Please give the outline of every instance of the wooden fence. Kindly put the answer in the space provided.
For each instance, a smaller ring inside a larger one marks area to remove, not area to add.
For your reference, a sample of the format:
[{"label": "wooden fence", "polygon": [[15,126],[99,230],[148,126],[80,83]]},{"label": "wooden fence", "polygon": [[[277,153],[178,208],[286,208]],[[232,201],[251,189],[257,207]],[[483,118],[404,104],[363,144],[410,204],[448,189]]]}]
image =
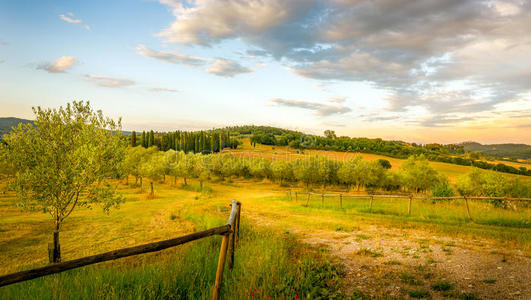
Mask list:
[{"label": "wooden fence", "polygon": [[231,270],[234,264],[234,255],[236,244],[239,238],[241,203],[233,199],[230,207],[232,207],[230,215],[225,225],[197,232],[172,239],[125,248],[99,254],[59,263],[51,264],[47,266],[0,276],[0,287],[49,275],[58,273],[88,265],[130,256],[135,255],[159,251],[211,236],[216,235],[223,235],[222,240],[212,298],[216,300],[220,298],[220,293],[222,282],[223,274],[228,251],[228,265]]},{"label": "wooden fence", "polygon": [[[307,195],[305,206],[308,206],[311,195],[320,196],[324,206],[324,197],[339,197],[339,202],[340,208],[343,208],[343,198],[347,197],[362,198],[370,198],[369,207],[369,211],[372,211],[373,203],[374,198],[394,198],[409,199],[408,204],[408,215],[411,215],[411,208],[413,199],[422,199],[441,200],[464,199],[468,219],[472,221],[468,200],[494,200],[511,201],[516,203],[519,201],[531,201],[531,198],[496,197],[461,196],[444,197],[424,196],[402,195],[371,195],[367,194],[363,195],[353,194],[330,194],[307,192],[301,192],[295,191],[295,201],[297,201],[299,195]],[[287,190],[286,192],[289,199],[293,201],[292,190]],[[516,210],[516,205],[512,208]]]}]

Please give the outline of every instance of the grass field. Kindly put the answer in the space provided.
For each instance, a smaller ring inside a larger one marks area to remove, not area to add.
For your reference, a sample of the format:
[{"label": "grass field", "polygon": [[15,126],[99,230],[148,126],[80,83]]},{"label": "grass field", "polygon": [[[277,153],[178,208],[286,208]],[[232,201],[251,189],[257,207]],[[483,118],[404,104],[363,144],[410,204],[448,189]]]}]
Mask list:
[{"label": "grass field", "polygon": [[[208,299],[213,285],[221,237],[213,237],[157,253],[133,257],[86,267],[6,287],[0,288],[0,299],[77,299],[84,298],[127,299]],[[156,199],[150,199],[137,188],[121,185],[120,190],[128,200],[120,208],[107,215],[99,209],[78,209],[65,223],[61,237],[63,261],[116,249],[169,238],[224,224],[229,214],[229,199],[214,191],[198,192],[195,186],[180,188],[164,184],[156,184]],[[239,299],[252,294],[277,298],[304,295],[319,297],[325,289],[330,294],[337,293],[341,270],[330,264],[318,253],[296,242],[294,236],[252,226],[244,214],[242,221],[241,243],[236,253],[235,268],[231,271],[226,271],[222,293],[233,299]],[[37,212],[21,212],[13,206],[14,197],[9,194],[0,197],[0,274],[4,274],[47,264],[47,245],[53,227],[48,215]],[[325,276],[325,280],[316,285],[316,276]]]},{"label": "grass field", "polygon": [[[61,247],[64,261],[115,249],[169,238],[223,224],[228,216],[230,199],[242,201],[242,241],[236,253],[235,269],[225,272],[223,293],[232,299],[249,298],[253,294],[260,298],[307,296],[311,298],[326,297],[333,293],[340,299],[341,268],[329,262],[327,252],[300,244],[300,239],[315,232],[351,232],[359,236],[369,236],[369,229],[374,226],[415,230],[462,240],[481,240],[531,256],[531,210],[522,206],[516,211],[495,208],[483,202],[471,202],[473,222],[468,221],[463,203],[448,201],[434,204],[428,201],[414,200],[411,217],[407,215],[407,199],[379,199],[374,201],[372,213],[368,209],[368,199],[344,198],[342,210],[336,198],[326,198],[324,206],[319,196],[313,196],[308,207],[302,206],[306,199],[289,200],[283,187],[264,181],[235,180],[208,183],[203,192],[199,192],[198,183],[194,181],[187,187],[176,187],[170,184],[173,180],[168,179],[166,184],[155,184],[156,198],[150,199],[136,187],[120,185],[120,190],[128,200],[107,216],[98,208],[76,210],[65,223],[61,238]],[[218,236],[175,249],[109,262],[2,288],[0,295],[1,299],[74,298],[145,299],[179,298],[194,299],[208,298],[214,277],[220,241]],[[52,225],[48,215],[38,212],[22,212],[13,207],[14,195],[8,194],[0,197],[0,275],[47,264],[47,244],[51,237]]]}]

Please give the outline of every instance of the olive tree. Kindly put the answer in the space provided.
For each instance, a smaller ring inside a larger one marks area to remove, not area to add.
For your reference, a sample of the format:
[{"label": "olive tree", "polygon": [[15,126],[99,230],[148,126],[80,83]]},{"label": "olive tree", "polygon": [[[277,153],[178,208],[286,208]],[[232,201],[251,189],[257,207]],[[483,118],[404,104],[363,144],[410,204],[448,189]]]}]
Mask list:
[{"label": "olive tree", "polygon": [[16,192],[19,206],[28,210],[37,209],[49,214],[54,221],[53,247],[50,251],[50,261],[60,262],[59,234],[63,221],[79,206],[89,207],[95,203],[100,203],[107,213],[111,207],[117,207],[123,199],[116,191],[116,187],[109,179],[116,178],[125,155],[125,142],[121,137],[121,120],[116,121],[104,116],[101,111],[94,111],[88,102],[79,102],[75,101],[57,109],[32,108],[36,118],[34,124],[19,124],[12,133],[4,137],[6,145],[2,148],[4,152],[2,156],[13,171],[12,187]]}]

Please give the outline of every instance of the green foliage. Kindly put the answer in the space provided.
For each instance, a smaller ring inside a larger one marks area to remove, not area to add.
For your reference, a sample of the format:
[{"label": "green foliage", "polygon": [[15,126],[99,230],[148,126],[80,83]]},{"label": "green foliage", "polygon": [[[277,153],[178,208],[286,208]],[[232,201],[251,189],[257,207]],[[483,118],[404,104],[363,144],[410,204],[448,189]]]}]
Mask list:
[{"label": "green foliage", "polygon": [[380,165],[385,169],[391,169],[392,167],[391,163],[388,160],[384,159],[379,159],[377,160]]},{"label": "green foliage", "polygon": [[[522,180],[518,178],[509,178],[499,173],[492,171],[483,172],[475,168],[473,168],[470,172],[459,177],[456,186],[457,190],[461,195],[468,196],[506,197],[521,197],[526,198],[531,197],[531,181],[527,180]],[[496,206],[506,206],[506,204],[501,200],[491,200]]]},{"label": "green foliage", "polygon": [[431,194],[432,196],[437,197],[451,197],[455,195],[454,191],[450,185],[448,180],[445,178],[440,180],[439,184],[438,184],[432,189]]},{"label": "green foliage", "polygon": [[415,192],[430,190],[441,182],[442,175],[438,173],[435,169],[430,166],[427,159],[422,155],[418,156],[412,156],[407,159],[401,166],[401,171],[403,172],[404,184],[411,190]]},{"label": "green foliage", "polygon": [[422,289],[416,289],[418,290],[413,290],[408,292],[408,293],[411,298],[426,298],[430,297],[430,295],[429,291]]},{"label": "green foliage", "polygon": [[57,109],[34,108],[35,120],[34,124],[21,124],[10,134],[4,137],[6,145],[2,147],[2,158],[13,172],[12,188],[17,192],[19,206],[25,209],[38,209],[51,215],[58,231],[63,220],[69,216],[76,206],[90,206],[94,203],[100,203],[106,211],[120,203],[123,199],[115,192],[116,187],[110,184],[109,179],[118,177],[122,172],[125,149],[125,143],[120,137],[120,123],[104,116],[101,111],[94,111],[87,102],[74,102]]},{"label": "green foliage", "polygon": [[431,288],[436,291],[448,291],[452,289],[453,289],[453,285],[450,283],[446,281],[440,281],[431,285]]}]

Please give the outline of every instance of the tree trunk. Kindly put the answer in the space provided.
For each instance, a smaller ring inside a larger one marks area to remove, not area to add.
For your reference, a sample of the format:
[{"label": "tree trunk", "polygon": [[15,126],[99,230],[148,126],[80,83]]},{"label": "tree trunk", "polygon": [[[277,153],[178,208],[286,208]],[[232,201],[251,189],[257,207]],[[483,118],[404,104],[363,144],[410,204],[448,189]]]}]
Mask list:
[{"label": "tree trunk", "polygon": [[174,176],[174,184],[176,187],[177,183],[177,176]]},{"label": "tree trunk", "polygon": [[184,185],[187,185],[187,181],[186,177],[182,178],[184,179]]},{"label": "tree trunk", "polygon": [[151,193],[152,198],[154,196],[154,192],[153,181],[151,181],[150,183]]},{"label": "tree trunk", "polygon": [[135,176],[135,185],[138,185],[138,176]]},{"label": "tree trunk", "polygon": [[143,189],[143,177],[140,177],[140,190],[142,193]]},{"label": "tree trunk", "polygon": [[200,180],[200,189],[202,192],[203,188],[203,180]]},{"label": "tree trunk", "polygon": [[53,242],[48,245],[49,262],[52,263],[57,263],[61,261],[60,245],[59,240],[59,233],[58,224],[56,227],[56,231],[53,232]]}]

